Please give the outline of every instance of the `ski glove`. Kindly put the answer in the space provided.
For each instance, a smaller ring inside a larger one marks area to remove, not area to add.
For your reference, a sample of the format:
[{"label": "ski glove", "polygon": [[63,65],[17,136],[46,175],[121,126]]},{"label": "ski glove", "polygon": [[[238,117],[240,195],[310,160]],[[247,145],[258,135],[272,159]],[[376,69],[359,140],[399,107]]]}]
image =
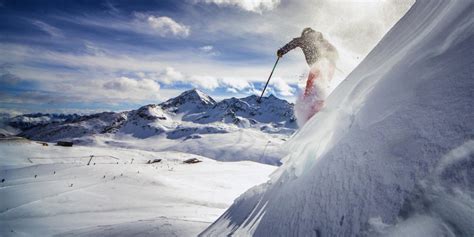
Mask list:
[{"label": "ski glove", "polygon": [[278,57],[282,57],[284,54],[282,49],[280,49],[277,51],[277,55]]}]

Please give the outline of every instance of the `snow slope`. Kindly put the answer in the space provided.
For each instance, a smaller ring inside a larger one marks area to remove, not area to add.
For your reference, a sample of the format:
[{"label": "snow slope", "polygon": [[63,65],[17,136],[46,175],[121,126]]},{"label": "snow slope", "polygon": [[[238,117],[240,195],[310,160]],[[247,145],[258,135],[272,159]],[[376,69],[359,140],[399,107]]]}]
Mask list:
[{"label": "snow slope", "polygon": [[[235,198],[250,187],[268,180],[268,176],[275,168],[271,166],[250,162],[218,162],[207,158],[181,152],[154,152],[132,149],[76,146],[72,147],[46,146],[23,139],[2,139],[0,143],[0,179],[5,181],[0,183],[0,236],[191,236],[195,236],[225,211]],[[203,161],[196,164],[183,164],[184,159],[197,158]],[[146,164],[147,160],[162,159],[160,163]],[[94,155],[91,165],[87,166],[90,155]]]},{"label": "snow slope", "polygon": [[310,120],[293,138],[285,149],[292,152],[286,157],[283,165],[274,173],[270,182],[250,190],[237,199],[231,207],[213,224],[200,235],[205,236],[223,236],[227,235],[244,236],[474,236],[474,173],[474,77],[474,3],[470,1],[436,1],[417,1],[409,11],[389,32],[366,58],[330,96],[327,101],[327,107]]},{"label": "snow slope", "polygon": [[254,129],[245,129],[231,130],[224,124],[219,125],[228,132],[224,133],[200,134],[191,135],[180,139],[169,139],[159,136],[155,136],[144,139],[138,139],[128,135],[118,136],[120,135],[110,136],[104,135],[94,136],[88,139],[86,146],[107,147],[111,148],[115,147],[137,149],[156,152],[167,151],[176,151],[194,154],[207,157],[219,161],[238,161],[243,160],[254,161],[266,164],[277,165],[281,164],[280,159],[285,156],[286,151],[281,149],[283,144],[286,140],[287,136],[276,134],[272,134],[264,133]]}]

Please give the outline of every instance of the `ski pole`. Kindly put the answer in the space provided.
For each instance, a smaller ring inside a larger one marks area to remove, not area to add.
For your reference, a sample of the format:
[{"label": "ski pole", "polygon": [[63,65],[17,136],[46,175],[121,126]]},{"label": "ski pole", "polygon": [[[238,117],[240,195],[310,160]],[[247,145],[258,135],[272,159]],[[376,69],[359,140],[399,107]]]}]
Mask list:
[{"label": "ski pole", "polygon": [[277,59],[270,74],[268,79],[261,94],[261,95],[257,101],[259,103],[261,102],[261,98],[262,98],[267,87],[274,71],[278,62],[280,58],[281,57],[277,57]]}]

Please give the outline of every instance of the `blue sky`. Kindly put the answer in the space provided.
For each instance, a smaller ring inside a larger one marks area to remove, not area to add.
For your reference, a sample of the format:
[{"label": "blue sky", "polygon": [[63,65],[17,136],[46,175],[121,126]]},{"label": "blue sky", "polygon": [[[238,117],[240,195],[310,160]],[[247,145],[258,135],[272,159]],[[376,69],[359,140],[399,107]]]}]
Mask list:
[{"label": "blue sky", "polygon": [[[309,26],[320,31],[335,44],[342,55],[337,77],[339,82],[354,68],[410,6],[412,1],[385,1],[269,0],[239,1],[235,0],[131,1],[26,1],[20,0],[0,1],[0,112],[38,112],[87,113],[106,110],[126,110],[150,103],[158,103],[178,94],[184,90],[197,87],[217,99],[235,96],[239,97],[259,93],[274,63],[276,50],[293,38],[298,36],[303,28]],[[284,56],[276,70],[268,92],[291,101],[295,99],[304,81],[308,68],[299,49]]]}]

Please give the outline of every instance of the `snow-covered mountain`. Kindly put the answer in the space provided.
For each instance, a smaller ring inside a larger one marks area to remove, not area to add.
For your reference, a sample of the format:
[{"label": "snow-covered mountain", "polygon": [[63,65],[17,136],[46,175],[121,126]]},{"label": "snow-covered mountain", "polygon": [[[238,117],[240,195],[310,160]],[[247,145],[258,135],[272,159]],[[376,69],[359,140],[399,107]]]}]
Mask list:
[{"label": "snow-covered mountain", "polygon": [[[21,131],[18,135],[34,140],[52,142],[63,140],[73,141],[77,144],[90,145],[116,145],[158,151],[181,151],[205,156],[218,160],[251,160],[269,164],[279,164],[282,156],[278,146],[297,129],[293,111],[293,105],[272,95],[262,98],[261,103],[257,103],[257,96],[252,96],[241,98],[230,98],[217,102],[211,97],[196,89],[192,89],[162,103],[146,105],[136,110],[121,112],[104,112],[85,116],[73,115],[46,115],[42,114],[18,116],[5,120],[5,124],[11,125],[9,130],[5,129],[5,135],[11,134],[12,127]],[[149,141],[154,141],[152,146]]]},{"label": "snow-covered mountain", "polygon": [[268,183],[252,188],[236,200],[233,205],[212,225],[200,235],[203,236],[474,236],[474,77],[474,3],[470,1],[418,0],[408,12],[387,34],[364,60],[335,90],[329,97],[325,108],[310,120],[285,146],[290,153]]},{"label": "snow-covered mountain", "polygon": [[251,96],[239,99],[235,98],[227,99],[217,102],[209,96],[196,89],[191,89],[178,96],[160,104],[150,104],[135,110],[124,112],[106,112],[83,116],[74,115],[70,116],[57,116],[41,115],[35,116],[27,115],[14,117],[9,123],[9,125],[22,130],[21,136],[31,139],[52,142],[67,139],[74,139],[97,134],[129,134],[138,138],[146,138],[159,135],[172,139],[176,139],[191,136],[196,134],[225,133],[238,128],[250,128],[259,129],[264,132],[291,134],[296,127],[293,111],[293,105],[272,95],[263,99],[260,104],[256,102],[256,96]]},{"label": "snow-covered mountain", "polygon": [[184,92],[180,95],[165,102],[160,104],[160,107],[163,109],[176,114],[192,114],[202,112],[208,109],[213,107],[217,102],[209,96],[197,89],[193,89]]},{"label": "snow-covered mountain", "polygon": [[190,115],[185,118],[198,123],[207,123],[218,122],[233,123],[241,127],[250,127],[256,124],[272,124],[272,126],[278,128],[285,127],[290,129],[294,129],[296,125],[293,113],[293,105],[286,102],[271,95],[262,99],[260,103],[257,102],[258,97],[254,95],[240,99],[235,98],[227,99],[215,104],[211,109],[207,110],[203,113]]},{"label": "snow-covered mountain", "polygon": [[18,135],[34,140],[52,142],[60,140],[78,138],[102,133],[115,132],[114,128],[120,126],[127,117],[124,113],[105,112],[96,114],[80,116],[70,120],[60,121],[55,121],[34,126],[23,131]]},{"label": "snow-covered mountain", "polygon": [[26,130],[40,125],[44,125],[57,122],[57,123],[74,120],[80,117],[80,115],[74,114],[51,114],[36,113],[32,114],[25,114],[8,118],[3,118],[3,120],[7,122],[9,126],[22,130]]},{"label": "snow-covered mountain", "polygon": [[72,120],[81,116],[74,114],[44,114],[42,113],[26,114],[15,116],[11,115],[7,113],[0,113],[0,137],[5,137],[15,135],[22,131],[30,129],[37,126],[44,125],[52,123],[59,123]]}]

